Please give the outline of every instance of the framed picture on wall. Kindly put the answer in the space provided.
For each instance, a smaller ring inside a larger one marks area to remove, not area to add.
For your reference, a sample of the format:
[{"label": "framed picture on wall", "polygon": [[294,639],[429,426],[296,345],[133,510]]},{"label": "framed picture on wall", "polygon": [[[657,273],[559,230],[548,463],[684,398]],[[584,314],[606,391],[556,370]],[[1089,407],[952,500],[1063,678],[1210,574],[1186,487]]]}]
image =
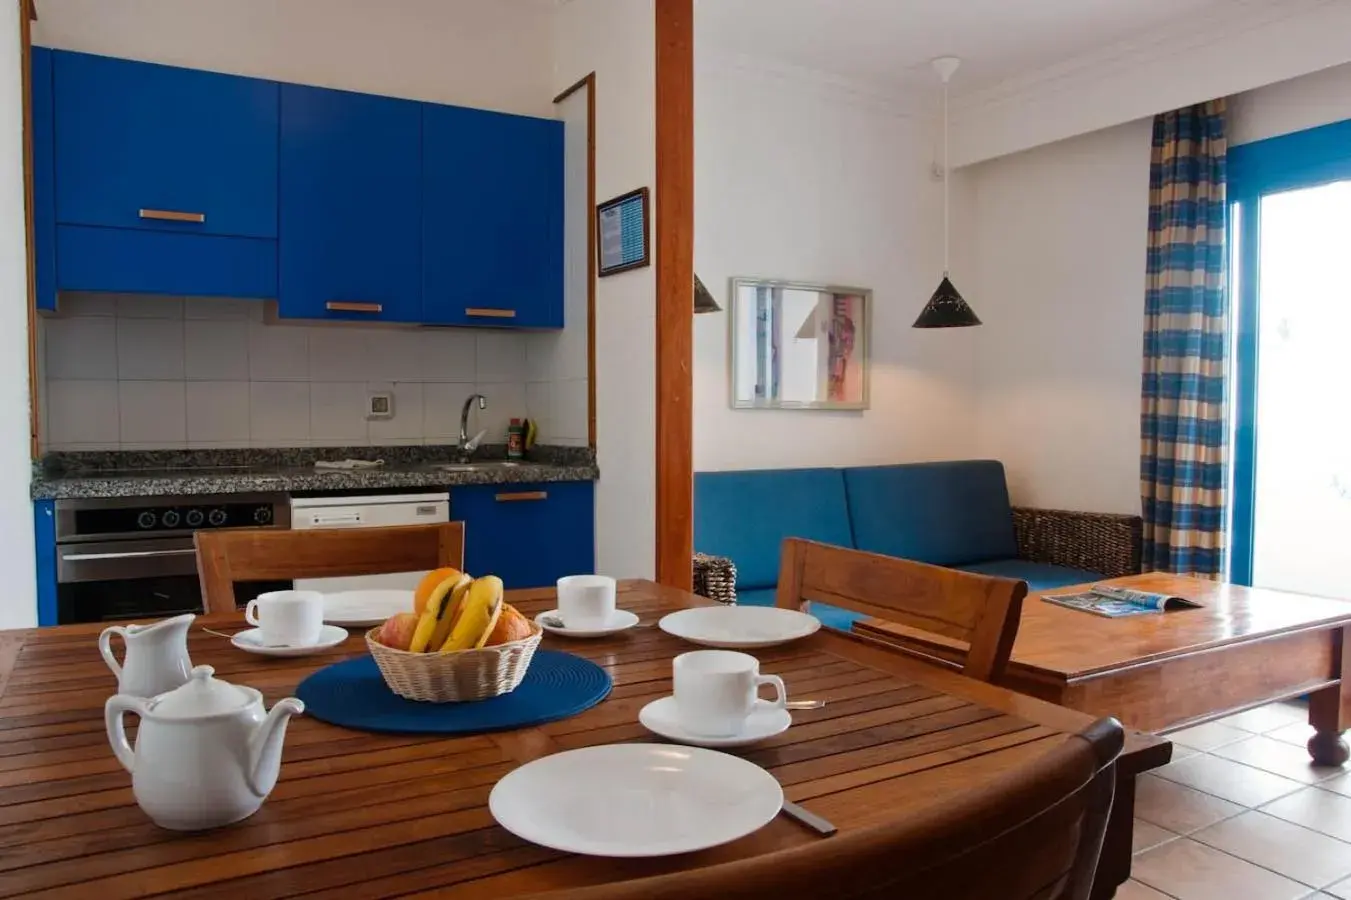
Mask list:
[{"label": "framed picture on wall", "polygon": [[599,204],[596,215],[598,266],[599,278],[651,265],[649,239],[649,189],[643,187]]}]

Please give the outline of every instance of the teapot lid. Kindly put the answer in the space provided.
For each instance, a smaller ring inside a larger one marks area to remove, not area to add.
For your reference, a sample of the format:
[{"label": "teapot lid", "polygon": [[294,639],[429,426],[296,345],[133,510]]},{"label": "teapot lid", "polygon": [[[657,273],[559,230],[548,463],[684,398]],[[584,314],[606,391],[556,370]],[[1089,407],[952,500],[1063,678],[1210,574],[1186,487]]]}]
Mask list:
[{"label": "teapot lid", "polygon": [[255,701],[255,692],[214,678],[214,667],[207,665],[198,665],[191,670],[191,677],[185,684],[156,698],[150,711],[156,718],[175,719],[195,719],[239,711]]}]

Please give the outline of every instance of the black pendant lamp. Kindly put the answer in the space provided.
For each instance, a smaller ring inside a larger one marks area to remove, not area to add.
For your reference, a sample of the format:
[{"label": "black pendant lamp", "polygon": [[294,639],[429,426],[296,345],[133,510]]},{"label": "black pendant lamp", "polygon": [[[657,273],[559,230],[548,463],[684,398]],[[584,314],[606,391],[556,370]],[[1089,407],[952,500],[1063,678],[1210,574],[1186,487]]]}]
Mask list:
[{"label": "black pendant lamp", "polygon": [[933,61],[932,65],[943,81],[943,123],[944,135],[943,148],[944,246],[944,268],[942,281],[914,323],[913,328],[938,328],[975,326],[983,324],[950,280],[949,272],[950,216],[949,180],[949,126],[948,87],[950,79],[960,64],[960,59],[953,57],[941,57]]},{"label": "black pendant lamp", "polygon": [[694,314],[721,312],[721,308],[696,273],[694,277]]}]

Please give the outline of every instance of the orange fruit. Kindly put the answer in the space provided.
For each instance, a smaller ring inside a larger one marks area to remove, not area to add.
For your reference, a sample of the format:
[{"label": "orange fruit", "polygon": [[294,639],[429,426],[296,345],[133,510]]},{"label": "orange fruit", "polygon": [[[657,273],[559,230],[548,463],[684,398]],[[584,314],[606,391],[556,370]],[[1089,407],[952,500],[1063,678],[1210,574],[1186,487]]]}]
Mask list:
[{"label": "orange fruit", "polygon": [[490,634],[484,646],[494,646],[524,639],[530,636],[533,630],[530,621],[510,604],[504,604],[496,624]]},{"label": "orange fruit", "polygon": [[447,579],[457,580],[463,575],[460,571],[452,567],[444,567],[430,572],[420,581],[414,591],[414,612],[420,616],[423,612],[429,599],[437,586]]}]

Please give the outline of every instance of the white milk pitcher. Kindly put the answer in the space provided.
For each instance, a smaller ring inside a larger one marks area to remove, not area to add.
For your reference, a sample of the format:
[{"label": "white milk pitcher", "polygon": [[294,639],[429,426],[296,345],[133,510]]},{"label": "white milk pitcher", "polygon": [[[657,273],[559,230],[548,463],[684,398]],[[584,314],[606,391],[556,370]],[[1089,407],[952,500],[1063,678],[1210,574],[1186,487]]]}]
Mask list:
[{"label": "white milk pitcher", "polygon": [[[118,680],[118,694],[147,698],[178,688],[189,681],[192,668],[187,649],[187,633],[196,616],[188,613],[146,625],[110,626],[100,634],[98,644],[102,656]],[[120,665],[112,651],[111,640],[113,635],[121,636],[125,644],[124,660]]]}]

